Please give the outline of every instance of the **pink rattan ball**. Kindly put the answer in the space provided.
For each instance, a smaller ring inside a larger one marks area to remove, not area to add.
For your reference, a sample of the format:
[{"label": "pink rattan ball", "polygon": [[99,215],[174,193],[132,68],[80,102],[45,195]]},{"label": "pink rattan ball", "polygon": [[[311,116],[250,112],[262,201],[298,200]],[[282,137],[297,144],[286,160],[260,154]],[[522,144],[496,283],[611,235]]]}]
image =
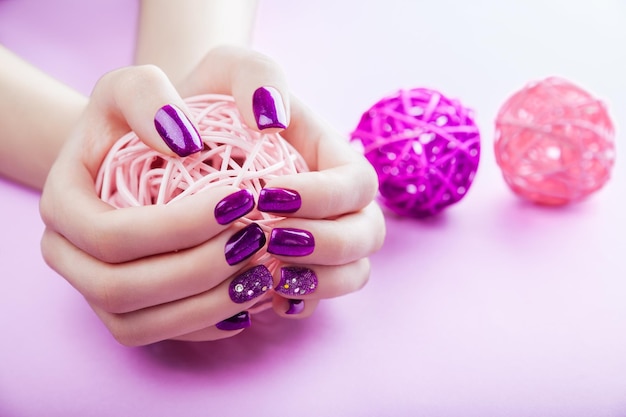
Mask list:
[{"label": "pink rattan ball", "polygon": [[433,90],[421,88],[402,90],[379,101],[363,114],[357,127],[351,136],[352,143],[360,145],[365,156],[377,171],[379,182],[379,198],[382,204],[398,215],[419,218],[432,216],[464,197],[473,181],[478,167],[480,154],[480,135],[471,110]]},{"label": "pink rattan ball", "polygon": [[[230,185],[251,190],[256,200],[266,180],[278,176],[308,171],[307,165],[300,154],[278,134],[263,134],[249,128],[243,122],[232,97],[220,95],[201,95],[185,100],[190,111],[189,115],[195,122],[204,143],[204,150],[184,158],[165,156],[144,145],[134,132],[130,132],[116,142],[101,165],[96,181],[97,192],[104,201],[117,208],[158,204],[169,204],[192,194],[218,186]],[[240,220],[244,225],[254,221],[268,233],[271,224],[282,218],[254,210]],[[261,250],[256,260],[273,269],[273,258]]]},{"label": "pink rattan ball", "polygon": [[518,195],[536,203],[548,205],[560,205],[580,200],[601,188],[609,180],[615,157],[614,142],[614,127],[604,104],[579,87],[563,79],[553,77],[537,82],[531,83],[508,99],[501,108],[496,119],[495,142],[495,156],[507,184]]}]

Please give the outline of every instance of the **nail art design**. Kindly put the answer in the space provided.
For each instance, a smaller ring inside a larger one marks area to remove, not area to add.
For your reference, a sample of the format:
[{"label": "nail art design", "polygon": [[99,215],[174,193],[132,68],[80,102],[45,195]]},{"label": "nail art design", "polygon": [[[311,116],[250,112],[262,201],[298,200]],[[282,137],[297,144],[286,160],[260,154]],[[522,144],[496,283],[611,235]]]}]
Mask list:
[{"label": "nail art design", "polygon": [[234,265],[250,257],[264,246],[266,242],[266,237],[261,227],[257,223],[252,223],[235,233],[227,242],[225,246],[225,256],[226,260],[229,265]]},{"label": "nail art design", "polygon": [[193,124],[181,110],[172,105],[165,105],[157,111],[154,120],[155,127],[157,131],[169,148],[181,157],[187,156],[203,149],[203,142],[198,132]]},{"label": "nail art design", "polygon": [[215,207],[214,214],[217,222],[222,225],[227,224],[249,213],[254,207],[254,196],[248,189],[242,189],[223,198]]},{"label": "nail art design", "polygon": [[258,128],[261,130],[269,128],[286,128],[287,119],[285,107],[280,93],[274,87],[260,87],[253,93],[253,111]]},{"label": "nail art design", "polygon": [[298,192],[293,190],[280,188],[262,188],[259,194],[258,205],[258,210],[263,212],[284,213],[292,213],[297,211],[301,206],[301,198]]},{"label": "nail art design", "polygon": [[275,255],[292,256],[305,256],[311,254],[314,250],[315,244],[313,235],[309,232],[304,230],[292,228],[276,228],[271,231],[267,252]]},{"label": "nail art design", "polygon": [[289,307],[287,311],[285,313],[289,315],[294,315],[299,314],[304,310],[305,304],[304,300],[289,299]]},{"label": "nail art design", "polygon": [[318,283],[318,279],[314,271],[305,267],[291,266],[289,267],[282,267],[280,273],[280,281],[278,285],[275,289],[276,292],[288,296],[311,294],[317,287]]},{"label": "nail art design", "polygon": [[249,314],[246,310],[235,315],[216,324],[216,327],[221,330],[227,331],[231,331],[238,330],[245,328],[250,327],[251,321]]},{"label": "nail art design", "polygon": [[272,288],[273,281],[271,272],[263,265],[258,265],[247,270],[236,277],[231,282],[229,288],[229,295],[232,301],[239,304],[247,302],[265,293]]}]

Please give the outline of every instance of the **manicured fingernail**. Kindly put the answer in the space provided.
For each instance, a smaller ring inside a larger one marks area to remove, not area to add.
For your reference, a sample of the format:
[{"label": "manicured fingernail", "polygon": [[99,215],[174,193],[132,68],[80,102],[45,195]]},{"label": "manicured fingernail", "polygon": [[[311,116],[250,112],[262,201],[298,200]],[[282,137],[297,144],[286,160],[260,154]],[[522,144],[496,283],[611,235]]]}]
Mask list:
[{"label": "manicured fingernail", "polygon": [[284,213],[292,213],[297,211],[301,206],[301,198],[298,192],[293,190],[278,188],[262,188],[259,194],[258,205],[258,210],[263,212]]},{"label": "manicured fingernail", "polygon": [[227,196],[220,201],[215,207],[214,214],[217,222],[222,225],[227,224],[249,213],[254,207],[254,196],[248,189],[242,189]]},{"label": "manicured fingernail", "polygon": [[235,315],[216,324],[216,327],[221,330],[230,331],[239,330],[245,328],[250,327],[251,323],[250,317],[247,311],[243,311]]},{"label": "manicured fingernail", "polygon": [[275,291],[281,294],[289,296],[298,295],[303,295],[311,293],[317,288],[318,282],[317,276],[313,270],[303,267],[291,266],[289,267],[282,267],[281,272],[280,281]]},{"label": "manicured fingernail", "polygon": [[165,105],[157,111],[154,120],[155,127],[157,131],[169,148],[181,157],[187,156],[203,149],[203,142],[198,132],[193,124],[181,110],[172,105]]},{"label": "manicured fingernail", "polygon": [[236,277],[231,282],[229,288],[229,295],[232,301],[239,304],[247,302],[265,293],[272,288],[272,275],[265,265],[258,265],[247,270]]},{"label": "manicured fingernail", "polygon": [[291,256],[305,256],[311,254],[314,250],[315,244],[313,235],[309,232],[304,230],[292,228],[274,228],[271,232],[267,251],[272,254],[276,255]]},{"label": "manicured fingernail", "polygon": [[305,304],[304,300],[289,299],[289,307],[287,311],[285,313],[289,315],[294,315],[299,314],[304,310]]},{"label": "manicured fingernail", "polygon": [[253,93],[253,111],[258,128],[261,130],[269,128],[286,128],[287,119],[285,107],[280,93],[274,87],[260,87]]},{"label": "manicured fingernail", "polygon": [[227,242],[225,246],[225,254],[226,260],[229,265],[234,265],[250,257],[264,246],[266,242],[266,237],[261,227],[257,223],[252,223],[235,233]]}]

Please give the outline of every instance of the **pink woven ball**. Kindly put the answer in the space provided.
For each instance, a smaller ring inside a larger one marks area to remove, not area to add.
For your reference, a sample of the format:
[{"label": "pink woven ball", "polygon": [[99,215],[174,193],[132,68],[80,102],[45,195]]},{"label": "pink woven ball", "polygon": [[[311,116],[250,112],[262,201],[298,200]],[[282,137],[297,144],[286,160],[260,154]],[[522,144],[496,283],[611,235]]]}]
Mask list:
[{"label": "pink woven ball", "polygon": [[579,87],[565,80],[554,77],[531,83],[508,99],[501,108],[496,119],[495,142],[495,156],[507,184],[517,195],[537,203],[547,205],[561,205],[580,200],[603,187],[609,179],[615,156],[614,141],[614,127],[604,104]]},{"label": "pink woven ball", "polygon": [[471,110],[433,90],[422,88],[402,90],[379,101],[363,114],[357,127],[351,135],[351,141],[361,146],[364,154],[376,170],[379,181],[379,198],[382,204],[398,215],[419,218],[432,216],[460,200],[466,195],[478,168],[480,153],[480,136]]},{"label": "pink woven ball", "polygon": [[[130,132],[118,140],[111,149],[102,164],[96,179],[97,192],[104,201],[117,208],[158,204],[169,204],[193,194],[218,186],[230,185],[251,191],[257,201],[259,193],[266,181],[274,177],[308,171],[307,165],[300,154],[278,134],[263,134],[251,129],[244,124],[232,97],[220,95],[201,95],[185,100],[190,111],[189,116],[194,120],[204,143],[204,150],[184,158],[166,156],[151,149],[141,142],[134,132]],[[280,217],[254,210],[239,220],[243,225],[255,221],[267,232]],[[273,271],[278,263],[266,252],[260,251],[255,258],[257,263],[264,263]]]}]

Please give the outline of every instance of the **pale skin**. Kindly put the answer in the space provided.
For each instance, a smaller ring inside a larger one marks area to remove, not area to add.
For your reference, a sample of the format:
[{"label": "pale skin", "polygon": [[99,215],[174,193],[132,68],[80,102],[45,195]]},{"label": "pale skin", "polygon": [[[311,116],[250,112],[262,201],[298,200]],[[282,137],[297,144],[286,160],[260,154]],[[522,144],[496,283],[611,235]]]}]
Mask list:
[{"label": "pale skin", "polygon": [[[178,51],[191,66],[158,61],[168,55],[159,50],[155,65],[140,65],[112,71],[100,78],[89,100],[35,71],[37,89],[16,86],[12,97],[26,107],[8,116],[3,112],[0,121],[14,136],[1,134],[0,151],[2,175],[43,190],[40,207],[46,227],[41,243],[44,260],[84,296],[117,341],[125,345],[142,345],[168,339],[199,341],[222,339],[241,332],[216,329],[215,324],[253,306],[256,300],[237,305],[228,297],[228,285],[235,276],[253,265],[246,261],[231,266],[224,259],[224,244],[240,226],[218,224],[210,214],[221,199],[237,190],[233,187],[220,187],[196,194],[171,205],[115,209],[97,198],[93,179],[112,142],[132,128],[149,147],[173,156],[154,128],[154,114],[164,104],[175,104],[185,111],[183,97],[206,93],[232,94],[247,125],[255,126],[251,105],[253,92],[260,86],[273,86],[282,94],[289,118],[288,128],[280,133],[302,154],[312,171],[273,179],[266,186],[297,190],[302,197],[302,207],[274,227],[293,227],[308,230],[315,236],[315,252],[304,257],[279,257],[286,265],[302,265],[314,270],[320,282],[315,292],[299,297],[305,300],[305,311],[295,316],[287,316],[288,301],[277,294],[273,296],[273,309],[278,315],[291,318],[309,317],[322,299],[340,296],[361,289],[369,277],[369,256],[381,247],[384,237],[384,222],[380,209],[373,201],[377,188],[376,174],[366,160],[351,149],[345,140],[289,92],[283,72],[271,59],[243,47],[211,47],[211,50]],[[44,122],[31,124],[27,133],[19,130],[26,122],[41,93],[41,100],[55,96],[55,113]],[[139,36],[138,62],[152,62],[150,48],[140,46],[151,38],[145,34]],[[215,41],[241,44],[245,31],[230,34]],[[13,70],[22,70],[23,63],[2,49],[0,59],[12,60]],[[7,70],[0,73],[0,83],[10,84],[14,72]],[[34,153],[41,158],[42,164],[28,167]],[[0,109],[12,109],[2,95]],[[250,16],[240,10],[235,14],[247,21]],[[143,31],[151,26],[142,19]],[[158,20],[158,13],[153,11],[152,19]]]}]

